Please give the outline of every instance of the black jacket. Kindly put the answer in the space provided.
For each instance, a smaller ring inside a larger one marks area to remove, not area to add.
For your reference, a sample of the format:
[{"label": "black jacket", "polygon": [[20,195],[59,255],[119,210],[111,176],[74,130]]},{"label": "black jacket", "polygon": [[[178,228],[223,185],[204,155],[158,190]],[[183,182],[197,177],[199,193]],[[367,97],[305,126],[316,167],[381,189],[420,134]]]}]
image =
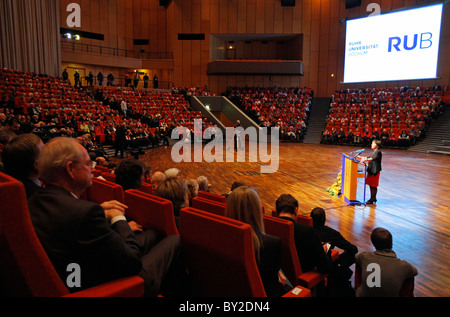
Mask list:
[{"label": "black jacket", "polygon": [[137,275],[140,271],[142,266],[141,255],[141,247],[136,237],[126,221],[120,220],[111,225],[106,219],[104,210],[99,204],[75,198],[72,194],[65,189],[54,185],[48,185],[47,187],[36,192],[28,200],[30,215],[34,228],[39,239],[56,270],[64,283],[71,272],[67,271],[68,264],[75,263],[80,266],[81,274],[81,288],[68,289],[72,291],[77,291],[125,276]]},{"label": "black jacket", "polygon": [[295,243],[301,266],[303,272],[313,271],[316,266],[320,273],[329,273],[331,270],[331,259],[325,252],[318,236],[312,227],[295,222],[292,218],[286,217],[279,217],[282,219],[288,220],[294,222],[294,233]]},{"label": "black jacket", "polygon": [[381,165],[382,158],[382,154],[381,150],[377,149],[376,149],[371,156],[372,160],[373,161],[369,161],[368,168],[367,172],[368,172],[369,175],[375,175],[379,173],[382,170]]},{"label": "black jacket", "polygon": [[261,244],[260,255],[260,261],[258,265],[259,272],[263,283],[266,294],[269,297],[280,297],[284,295],[285,291],[284,287],[278,280],[278,273],[281,268],[281,264],[282,246],[281,240],[277,237],[265,234],[258,234],[259,239]]}]

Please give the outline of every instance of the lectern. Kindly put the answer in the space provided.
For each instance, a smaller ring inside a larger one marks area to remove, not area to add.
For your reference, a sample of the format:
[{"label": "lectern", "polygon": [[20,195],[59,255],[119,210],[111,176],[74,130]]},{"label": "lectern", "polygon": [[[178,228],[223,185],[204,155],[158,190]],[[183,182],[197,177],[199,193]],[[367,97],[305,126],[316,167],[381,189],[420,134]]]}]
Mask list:
[{"label": "lectern", "polygon": [[[343,195],[344,199],[348,205],[365,204],[365,191],[366,179],[367,167],[368,166],[364,165],[364,171],[359,173],[358,168],[360,161],[353,157],[343,153],[342,162],[341,185],[341,191]],[[364,179],[363,202],[357,200],[358,182],[359,177]]]}]

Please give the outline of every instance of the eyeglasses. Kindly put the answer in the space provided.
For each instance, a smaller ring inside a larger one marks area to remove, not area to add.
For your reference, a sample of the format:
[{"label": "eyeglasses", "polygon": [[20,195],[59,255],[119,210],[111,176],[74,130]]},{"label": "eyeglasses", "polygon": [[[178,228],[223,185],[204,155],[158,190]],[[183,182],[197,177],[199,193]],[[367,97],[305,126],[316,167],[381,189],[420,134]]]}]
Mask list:
[{"label": "eyeglasses", "polygon": [[88,167],[92,169],[94,165],[94,161],[90,160],[91,161],[82,162],[78,161],[74,161],[74,163],[82,163]]}]

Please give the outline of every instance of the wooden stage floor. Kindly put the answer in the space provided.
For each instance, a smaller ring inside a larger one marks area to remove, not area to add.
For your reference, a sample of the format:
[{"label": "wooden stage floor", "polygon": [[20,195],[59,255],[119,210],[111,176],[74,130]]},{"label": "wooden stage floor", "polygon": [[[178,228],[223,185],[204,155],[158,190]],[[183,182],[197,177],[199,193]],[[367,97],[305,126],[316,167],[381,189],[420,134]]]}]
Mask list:
[{"label": "wooden stage floor", "polygon": [[[327,212],[327,225],[338,230],[361,251],[373,250],[370,240],[370,233],[374,227],[385,227],[393,234],[394,250],[399,258],[409,261],[418,268],[420,274],[416,277],[415,290],[415,297],[443,297],[450,296],[450,224],[449,216],[450,196],[450,157],[433,154],[424,154],[401,150],[383,149],[383,158],[377,206],[347,206],[343,198],[330,196],[326,189],[334,183],[341,168],[342,154],[357,150],[352,147],[295,143],[281,143],[279,150],[279,169],[274,173],[261,175],[261,162],[249,162],[248,155],[245,162],[185,162],[175,163],[171,157],[171,146],[152,149],[140,158],[155,171],[162,171],[173,166],[181,169],[181,178],[196,178],[201,175],[207,176],[213,186],[211,192],[222,194],[228,192],[232,182],[239,180],[258,189],[267,214],[275,207],[275,202],[279,195],[290,192],[300,203],[299,213],[308,214],[316,206],[322,206]],[[358,187],[358,199],[362,201],[363,183]],[[362,155],[372,153],[369,148]],[[366,198],[370,195],[367,187]]]}]

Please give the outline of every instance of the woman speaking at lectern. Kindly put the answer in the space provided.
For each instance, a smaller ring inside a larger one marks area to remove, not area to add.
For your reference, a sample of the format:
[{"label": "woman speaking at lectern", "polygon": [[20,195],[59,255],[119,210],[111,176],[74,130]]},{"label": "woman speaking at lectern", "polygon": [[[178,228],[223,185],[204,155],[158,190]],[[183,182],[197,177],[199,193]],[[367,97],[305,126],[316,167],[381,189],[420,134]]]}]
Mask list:
[{"label": "woman speaking at lectern", "polygon": [[370,188],[371,197],[365,204],[372,204],[376,203],[377,199],[376,200],[377,191],[379,183],[379,178],[381,170],[382,153],[380,149],[381,145],[381,141],[377,140],[373,140],[371,146],[374,151],[370,157],[366,157],[358,156],[357,158],[363,163],[368,162],[368,167],[367,172],[366,183]]}]

